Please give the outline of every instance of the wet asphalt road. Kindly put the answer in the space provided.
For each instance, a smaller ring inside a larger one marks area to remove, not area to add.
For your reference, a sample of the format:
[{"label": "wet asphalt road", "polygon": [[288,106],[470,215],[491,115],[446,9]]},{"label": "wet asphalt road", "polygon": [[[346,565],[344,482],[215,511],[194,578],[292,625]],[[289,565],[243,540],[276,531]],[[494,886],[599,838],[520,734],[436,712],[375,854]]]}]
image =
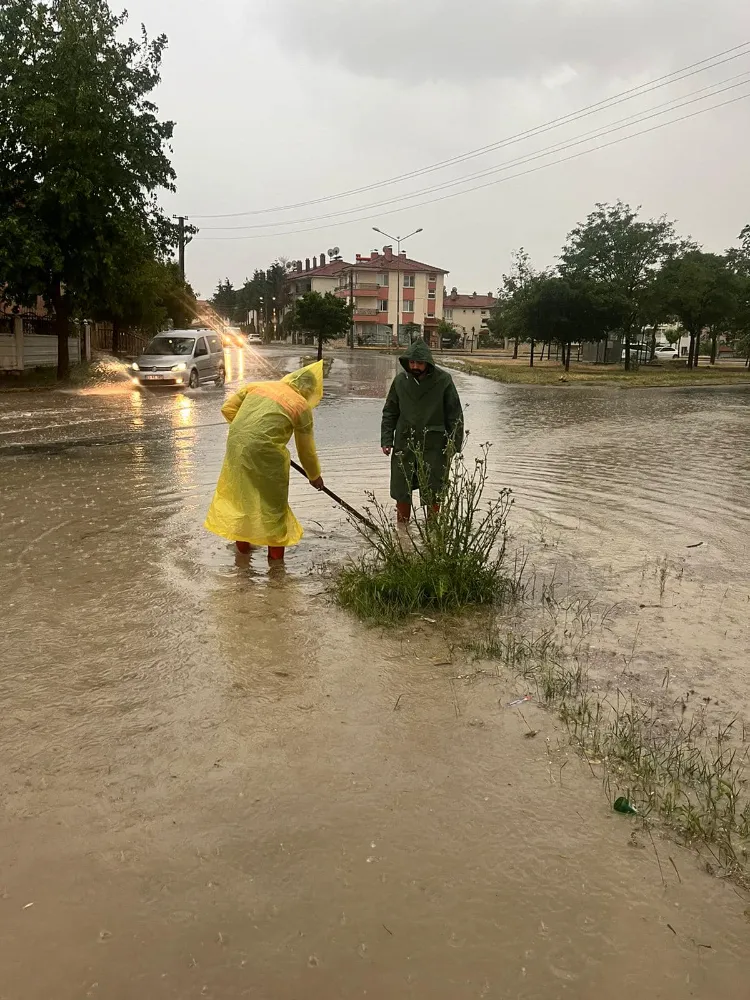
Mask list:
[{"label": "wet asphalt road", "polygon": [[[528,717],[546,740],[524,741],[521,721],[497,708],[515,693],[498,679],[460,680],[470,668],[451,665],[441,636],[423,622],[396,633],[364,629],[330,606],[325,596],[327,568],[356,550],[357,536],[340,511],[301,480],[292,482],[291,501],[307,532],[282,573],[269,573],[264,558],[236,559],[231,547],[200,528],[223,458],[222,398],[242,381],[296,368],[298,354],[276,351],[230,358],[230,387],[185,393],[139,393],[124,381],[73,393],[0,394],[0,587],[5,627],[0,685],[3,809],[0,819],[0,934],[4,951],[1,1000],[187,998],[510,997],[664,997],[738,995],[750,972],[742,899],[698,870],[690,854],[668,845],[683,877],[662,886],[652,852],[626,846],[630,829],[603,809],[600,789],[557,742],[555,722],[531,706]],[[750,396],[746,389],[640,391],[506,387],[456,374],[471,432],[469,452],[491,440],[493,484],[514,489],[513,545],[528,552],[539,578],[613,606],[610,651],[632,682],[659,689],[667,666],[676,693],[689,686],[750,719],[746,665],[749,648]],[[338,355],[315,423],[326,482],[356,505],[370,489],[387,503],[388,464],[378,449],[378,414],[396,362],[388,356]]]}]

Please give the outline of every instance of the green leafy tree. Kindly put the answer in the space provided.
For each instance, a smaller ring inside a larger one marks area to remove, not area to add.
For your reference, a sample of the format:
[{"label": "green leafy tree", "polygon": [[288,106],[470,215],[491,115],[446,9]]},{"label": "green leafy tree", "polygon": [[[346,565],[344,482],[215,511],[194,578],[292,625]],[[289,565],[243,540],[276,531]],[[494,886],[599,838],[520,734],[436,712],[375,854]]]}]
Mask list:
[{"label": "green leafy tree", "polygon": [[688,367],[697,367],[701,342],[701,332],[708,327],[712,330],[712,360],[715,360],[717,334],[719,329],[728,328],[737,312],[738,300],[741,289],[726,257],[694,250],[667,262],[659,275],[659,293],[666,307],[690,335]]},{"label": "green leafy tree", "polygon": [[737,297],[735,310],[731,321],[730,328],[735,351],[746,359],[746,363],[750,368],[750,225],[746,225],[741,232],[739,238],[740,248],[733,248],[727,251],[727,261],[735,276]]},{"label": "green leafy tree", "polygon": [[518,321],[518,309],[525,293],[537,275],[532,265],[530,256],[524,247],[511,252],[511,267],[508,273],[502,275],[502,282],[498,297],[498,303],[490,312],[487,325],[491,341],[498,342],[502,339],[512,339],[514,343],[513,359],[517,359],[520,343],[527,339],[522,325]]},{"label": "green leafy tree", "polygon": [[238,294],[228,277],[223,281],[219,282],[210,303],[218,314],[231,322],[235,322],[235,316],[238,304]]},{"label": "green leafy tree", "polygon": [[112,349],[117,354],[121,330],[135,330],[151,334],[166,328],[170,321],[176,329],[189,326],[197,313],[195,296],[189,284],[181,279],[179,265],[175,262],[158,257],[158,249],[141,230],[133,230],[130,240],[123,240],[115,249],[106,282],[96,287],[86,308],[87,316],[112,323]]},{"label": "green leafy tree", "polygon": [[[286,261],[282,258],[273,262],[267,270],[256,269],[251,280],[246,278],[241,288],[232,291],[231,306],[231,316],[234,322],[241,323],[247,322],[248,313],[255,312],[259,319],[260,332],[268,342],[283,329],[289,306],[289,283],[285,280],[288,272]],[[226,284],[231,284],[226,278]]]},{"label": "green leafy tree", "polygon": [[665,217],[644,221],[639,218],[639,211],[620,201],[613,205],[599,202],[585,221],[570,232],[562,252],[560,270],[562,276],[574,280],[582,278],[609,284],[622,304],[622,332],[625,343],[625,368],[629,369],[633,337],[640,334],[648,321],[646,303],[650,302],[649,290],[655,275],[665,263],[693,245],[677,237],[674,224]]},{"label": "green leafy tree", "polygon": [[329,340],[344,337],[350,330],[353,312],[352,307],[343,300],[329,292],[322,295],[317,292],[308,292],[295,303],[293,323],[296,329],[312,334],[317,341],[318,349],[317,354],[319,361],[322,357],[323,343]]},{"label": "green leafy tree", "polygon": [[535,343],[540,341],[544,344],[558,343],[562,351],[564,367],[568,370],[571,362],[571,351],[573,343],[594,342],[603,339],[622,322],[623,303],[607,284],[583,280],[573,281],[558,275],[542,274],[532,279],[524,289],[510,300],[509,309],[519,336],[531,342],[531,364],[533,365]]},{"label": "green leafy tree", "polygon": [[0,279],[6,297],[24,305],[40,294],[54,312],[58,341],[58,376],[65,377],[69,371],[68,340],[71,322],[95,301],[106,299],[121,260],[138,229],[160,257],[176,245],[176,228],[162,213],[155,198],[159,189],[174,190],[174,175],[167,153],[174,123],[160,121],[150,95],[158,83],[165,37],[121,40],[120,33],[126,15],[114,16],[105,0],[5,0],[0,6]]},{"label": "green leafy tree", "polygon": [[160,261],[156,266],[159,279],[157,286],[158,302],[175,329],[186,329],[192,324],[197,315],[197,302],[195,293],[190,283],[183,281],[180,275],[179,265],[174,261]]}]

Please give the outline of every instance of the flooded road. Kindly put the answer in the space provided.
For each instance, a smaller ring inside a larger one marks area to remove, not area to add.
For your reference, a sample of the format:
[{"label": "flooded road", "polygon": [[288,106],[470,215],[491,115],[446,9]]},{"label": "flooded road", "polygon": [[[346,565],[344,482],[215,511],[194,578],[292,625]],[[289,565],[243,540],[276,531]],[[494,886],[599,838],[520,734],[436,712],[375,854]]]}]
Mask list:
[{"label": "flooded road", "polygon": [[[521,718],[502,707],[515,693],[501,677],[475,676],[425,621],[392,632],[365,629],[326,602],[324,569],[356,549],[355,532],[328,499],[293,479],[291,502],[307,533],[279,576],[256,554],[249,562],[200,528],[222,462],[226,432],[219,406],[237,383],[297,367],[299,354],[232,355],[228,389],[162,395],[135,392],[125,383],[72,393],[0,394],[0,591],[4,624],[0,684],[3,811],[0,815],[0,1000],[255,998],[281,1000],[352,998],[663,998],[741,996],[750,973],[748,904],[731,886],[706,876],[689,853],[658,839],[665,884],[652,845],[632,842],[630,821],[607,810],[601,788],[567,750],[552,718],[531,705],[524,715],[541,736],[526,741]],[[533,389],[499,385],[457,374],[473,448],[491,439],[494,483],[513,487],[515,544],[526,547],[538,572],[617,607],[612,642],[644,685],[658,687],[668,666],[674,687],[693,686],[750,718],[750,647],[748,391]],[[366,489],[387,500],[388,466],[378,447],[379,411],[396,362],[391,357],[338,355],[315,423],[326,484],[357,505]]]}]

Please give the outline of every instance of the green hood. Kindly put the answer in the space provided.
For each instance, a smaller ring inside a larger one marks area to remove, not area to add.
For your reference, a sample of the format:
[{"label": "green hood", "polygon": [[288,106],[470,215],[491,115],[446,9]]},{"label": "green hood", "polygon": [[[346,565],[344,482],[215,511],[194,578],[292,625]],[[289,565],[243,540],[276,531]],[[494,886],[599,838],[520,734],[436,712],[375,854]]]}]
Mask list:
[{"label": "green hood", "polygon": [[425,362],[429,367],[428,371],[435,370],[435,363],[431,352],[428,346],[423,339],[418,339],[412,343],[405,353],[399,357],[399,361],[406,372],[409,373],[408,362],[411,361]]}]

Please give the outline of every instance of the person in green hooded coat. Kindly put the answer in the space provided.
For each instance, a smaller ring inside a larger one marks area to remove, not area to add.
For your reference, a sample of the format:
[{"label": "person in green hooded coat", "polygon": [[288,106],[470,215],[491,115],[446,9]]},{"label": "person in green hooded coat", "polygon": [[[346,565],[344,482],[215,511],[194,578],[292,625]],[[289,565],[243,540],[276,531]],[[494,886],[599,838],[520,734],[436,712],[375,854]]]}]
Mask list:
[{"label": "person in green hooded coat", "polygon": [[451,375],[443,369],[437,368],[429,347],[422,339],[414,342],[399,359],[403,371],[398,373],[392,383],[383,409],[381,429],[381,447],[384,454],[391,456],[390,496],[396,501],[398,521],[407,522],[411,515],[413,491],[419,487],[416,450],[422,450],[430,496],[419,496],[423,505],[437,506],[446,482],[452,455],[462,449],[464,434],[463,414],[460,399]]}]

